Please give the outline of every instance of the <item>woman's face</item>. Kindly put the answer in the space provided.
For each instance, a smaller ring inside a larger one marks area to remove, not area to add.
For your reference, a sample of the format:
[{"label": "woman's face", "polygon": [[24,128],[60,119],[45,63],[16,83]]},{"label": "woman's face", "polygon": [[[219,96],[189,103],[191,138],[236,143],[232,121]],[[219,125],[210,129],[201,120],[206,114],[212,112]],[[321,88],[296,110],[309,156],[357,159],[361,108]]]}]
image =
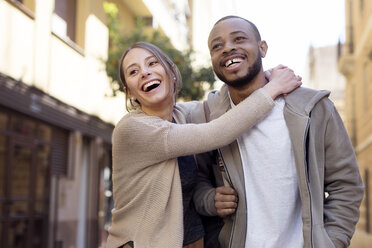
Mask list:
[{"label": "woman's face", "polygon": [[133,97],[139,101],[142,109],[146,112],[145,110],[157,109],[165,107],[173,106],[174,102],[174,83],[169,81],[169,77],[161,63],[158,60],[152,53],[145,49],[139,48],[134,48],[128,52],[123,61],[123,68],[125,79],[127,83],[129,97]]}]

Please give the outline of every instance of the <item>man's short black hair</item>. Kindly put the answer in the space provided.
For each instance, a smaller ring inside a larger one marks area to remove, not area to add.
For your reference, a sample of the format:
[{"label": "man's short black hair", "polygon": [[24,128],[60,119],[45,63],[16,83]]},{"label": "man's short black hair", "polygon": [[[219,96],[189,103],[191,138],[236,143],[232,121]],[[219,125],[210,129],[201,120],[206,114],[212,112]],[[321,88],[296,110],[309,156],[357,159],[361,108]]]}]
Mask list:
[{"label": "man's short black hair", "polygon": [[257,41],[261,41],[261,37],[260,33],[258,29],[254,23],[246,19],[239,16],[230,15],[228,16],[223,17],[217,21],[214,25],[214,26],[220,22],[225,21],[223,20],[231,19],[235,18],[243,20],[249,23],[252,27],[255,33],[255,34]]}]

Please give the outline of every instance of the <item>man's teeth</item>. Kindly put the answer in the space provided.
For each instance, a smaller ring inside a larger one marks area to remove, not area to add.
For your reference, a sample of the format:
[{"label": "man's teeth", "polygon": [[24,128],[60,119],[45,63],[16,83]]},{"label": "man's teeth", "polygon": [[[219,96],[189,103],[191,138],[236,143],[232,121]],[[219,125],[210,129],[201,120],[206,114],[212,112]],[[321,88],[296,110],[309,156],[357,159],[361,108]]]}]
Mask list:
[{"label": "man's teeth", "polygon": [[238,58],[234,58],[229,60],[225,63],[225,67],[229,67],[231,65],[235,63],[238,63],[242,61],[244,59]]},{"label": "man's teeth", "polygon": [[[156,81],[152,81],[148,83],[143,86],[143,90],[146,92],[152,89],[158,87],[156,86],[160,85],[160,81],[154,80]],[[153,86],[155,87],[152,87]]]}]

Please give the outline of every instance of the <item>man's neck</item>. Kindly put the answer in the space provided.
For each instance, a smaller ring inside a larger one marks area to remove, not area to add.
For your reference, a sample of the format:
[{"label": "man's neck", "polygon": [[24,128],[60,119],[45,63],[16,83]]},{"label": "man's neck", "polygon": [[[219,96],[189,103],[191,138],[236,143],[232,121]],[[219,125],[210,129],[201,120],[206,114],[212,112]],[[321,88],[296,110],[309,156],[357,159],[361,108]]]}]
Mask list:
[{"label": "man's neck", "polygon": [[254,79],[249,82],[244,86],[238,88],[230,86],[227,86],[228,88],[231,99],[236,106],[238,104],[246,98],[256,90],[263,87],[267,82],[265,78],[264,73],[262,70]]}]

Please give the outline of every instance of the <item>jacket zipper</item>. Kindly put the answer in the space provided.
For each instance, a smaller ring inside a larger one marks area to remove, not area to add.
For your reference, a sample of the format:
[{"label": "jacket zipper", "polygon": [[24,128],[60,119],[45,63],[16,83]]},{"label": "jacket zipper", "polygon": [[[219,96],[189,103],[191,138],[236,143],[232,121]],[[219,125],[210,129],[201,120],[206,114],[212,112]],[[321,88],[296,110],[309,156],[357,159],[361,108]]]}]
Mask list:
[{"label": "jacket zipper", "polygon": [[[232,187],[234,188],[231,178],[227,169],[227,167],[225,163],[221,152],[220,149],[217,149],[219,155],[221,159],[225,172],[227,176],[228,181],[231,186]],[[229,241],[229,245],[228,246],[229,248],[232,247],[232,241],[234,234],[235,229],[236,215],[233,218],[233,222],[232,229]]]},{"label": "jacket zipper", "polygon": [[309,182],[309,174],[308,170],[309,170],[308,166],[307,151],[308,143],[307,145],[307,140],[309,129],[310,124],[308,123],[310,122],[308,119],[306,126],[304,140],[304,145],[305,157],[304,161],[306,168],[305,167],[306,184],[309,196],[310,218],[310,241],[311,247],[313,247],[312,236],[313,229],[312,224],[312,210],[310,189]]}]

